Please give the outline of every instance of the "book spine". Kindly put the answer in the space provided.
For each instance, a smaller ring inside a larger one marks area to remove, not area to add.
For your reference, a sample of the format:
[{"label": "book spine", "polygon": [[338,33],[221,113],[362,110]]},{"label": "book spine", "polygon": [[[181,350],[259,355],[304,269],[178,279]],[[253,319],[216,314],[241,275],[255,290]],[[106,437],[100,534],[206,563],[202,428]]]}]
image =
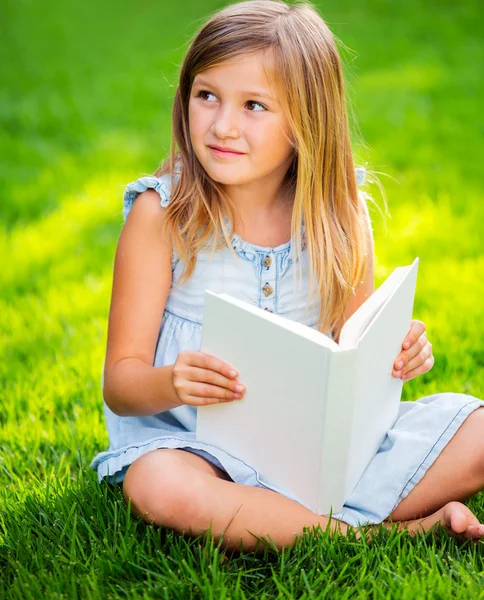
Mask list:
[{"label": "book spine", "polygon": [[346,480],[354,412],[356,367],[357,352],[355,348],[330,353],[326,393],[323,399],[325,406],[322,426],[317,510],[317,514],[328,515],[330,511],[334,514],[342,510],[345,499]]}]

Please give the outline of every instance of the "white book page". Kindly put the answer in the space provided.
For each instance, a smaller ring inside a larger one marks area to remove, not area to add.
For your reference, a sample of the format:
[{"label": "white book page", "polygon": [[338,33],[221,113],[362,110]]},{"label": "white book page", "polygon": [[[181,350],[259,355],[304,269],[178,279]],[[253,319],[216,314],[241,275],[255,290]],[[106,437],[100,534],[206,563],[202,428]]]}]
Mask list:
[{"label": "white book page", "polygon": [[331,354],[326,392],[326,397],[320,456],[319,494],[315,506],[308,506],[314,513],[327,515],[341,511],[346,498],[346,474],[348,470],[349,454],[352,430],[354,403],[354,378],[357,356],[357,349]]},{"label": "white book page", "polygon": [[204,290],[209,294],[214,295],[225,300],[230,303],[252,313],[259,318],[272,322],[307,339],[329,348],[334,351],[340,351],[340,346],[335,341],[326,335],[310,327],[298,322],[270,312],[249,304],[226,293],[216,294],[209,290]]},{"label": "white book page", "polygon": [[354,401],[353,419],[346,488],[346,496],[349,495],[383,441],[388,430],[393,426],[398,415],[403,382],[392,376],[394,362],[401,350],[403,341],[410,328],[412,317],[419,259],[417,257],[412,265],[404,268],[405,272],[404,277],[366,329],[357,345],[354,387]]},{"label": "white book page", "polygon": [[398,289],[407,277],[411,277],[414,269],[418,269],[419,258],[417,257],[411,265],[396,268],[384,282],[373,293],[353,314],[344,324],[341,331],[339,341],[339,346],[343,349],[354,348],[362,337],[372,321],[376,319],[379,312],[389,299]]},{"label": "white book page", "polygon": [[201,350],[234,365],[239,372],[239,379],[246,385],[246,392],[242,400],[197,407],[197,439],[221,448],[256,469],[262,481],[276,490],[284,490],[303,503],[315,506],[319,491],[319,479],[325,399],[331,345],[338,347],[330,338],[310,328],[259,309],[255,311],[244,302],[236,300],[205,290],[205,298]]}]

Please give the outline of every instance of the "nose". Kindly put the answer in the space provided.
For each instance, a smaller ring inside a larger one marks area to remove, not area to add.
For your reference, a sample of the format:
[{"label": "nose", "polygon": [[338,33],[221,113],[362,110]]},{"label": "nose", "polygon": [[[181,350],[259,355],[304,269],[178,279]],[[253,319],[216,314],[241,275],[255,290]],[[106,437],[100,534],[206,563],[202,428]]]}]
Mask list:
[{"label": "nose", "polygon": [[221,106],[216,112],[212,128],[212,130],[215,136],[221,139],[228,137],[236,138],[239,137],[239,127],[238,120],[235,109],[232,109],[228,104],[223,107]]}]

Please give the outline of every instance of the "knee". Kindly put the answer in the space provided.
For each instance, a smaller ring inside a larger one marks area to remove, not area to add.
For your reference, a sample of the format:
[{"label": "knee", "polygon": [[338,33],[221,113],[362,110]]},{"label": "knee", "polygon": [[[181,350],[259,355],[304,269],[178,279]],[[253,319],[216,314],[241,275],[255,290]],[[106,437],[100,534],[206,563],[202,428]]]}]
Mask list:
[{"label": "knee", "polygon": [[131,501],[131,509],[134,514],[143,518],[146,522],[171,527],[175,527],[187,518],[193,518],[197,508],[197,494],[194,488],[196,482],[194,478],[187,477],[184,463],[179,460],[175,451],[168,449],[163,449],[149,452],[134,461],[128,469],[123,484],[123,495],[126,502]]},{"label": "knee", "polygon": [[468,415],[456,433],[456,438],[459,437],[460,443],[460,456],[457,458],[461,461],[462,468],[470,479],[482,482],[484,477],[484,407],[479,407]]},{"label": "knee", "polygon": [[472,424],[472,436],[476,441],[476,445],[479,450],[476,454],[477,462],[476,468],[477,472],[481,478],[484,477],[484,407],[480,407],[471,413],[467,418],[471,420]]}]

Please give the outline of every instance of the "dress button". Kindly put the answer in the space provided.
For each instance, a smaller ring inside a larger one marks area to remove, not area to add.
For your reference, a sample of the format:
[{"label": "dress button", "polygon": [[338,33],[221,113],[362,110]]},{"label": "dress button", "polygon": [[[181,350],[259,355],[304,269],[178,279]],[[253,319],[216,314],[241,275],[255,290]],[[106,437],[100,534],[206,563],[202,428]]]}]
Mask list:
[{"label": "dress button", "polygon": [[270,256],[266,256],[263,263],[265,267],[270,267],[272,263],[272,260]]},{"label": "dress button", "polygon": [[266,284],[262,289],[265,295],[265,296],[269,296],[273,291],[273,289],[270,285]]}]

